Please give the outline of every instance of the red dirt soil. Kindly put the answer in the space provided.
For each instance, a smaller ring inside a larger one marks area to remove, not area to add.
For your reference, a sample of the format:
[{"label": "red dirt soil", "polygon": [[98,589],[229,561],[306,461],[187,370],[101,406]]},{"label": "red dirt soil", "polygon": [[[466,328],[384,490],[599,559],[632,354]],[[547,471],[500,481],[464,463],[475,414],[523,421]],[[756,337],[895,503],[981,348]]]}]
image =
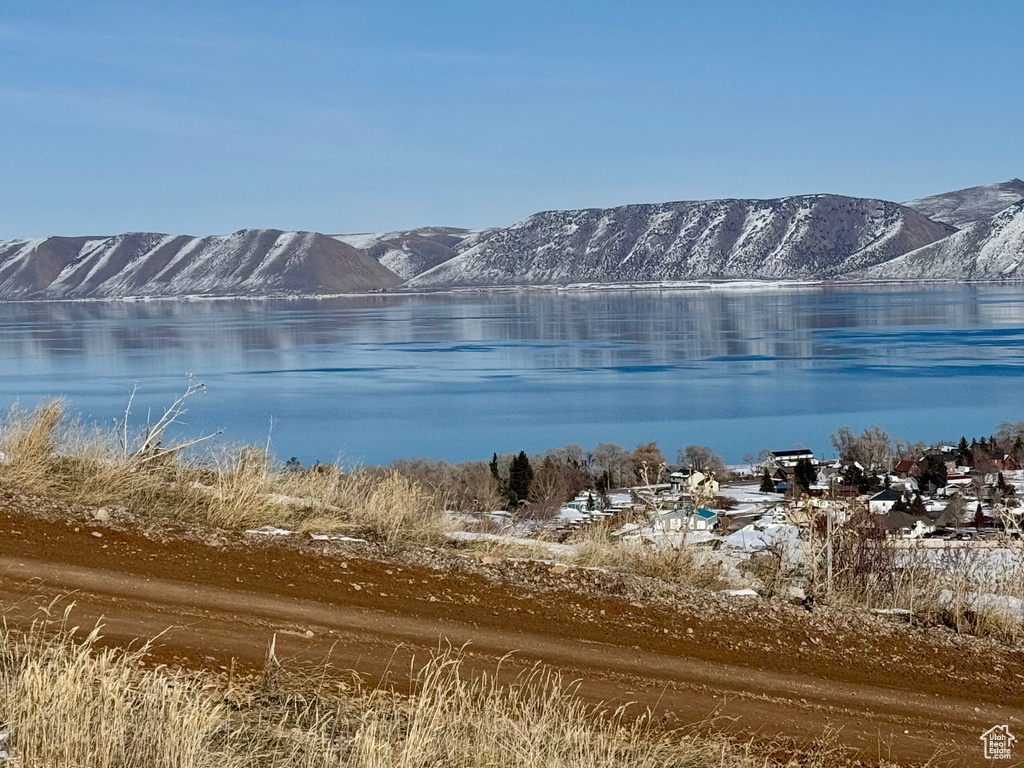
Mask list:
[{"label": "red dirt soil", "polygon": [[688,724],[714,719],[715,726],[754,738],[788,737],[806,745],[832,732],[838,744],[857,750],[868,765],[886,759],[903,764],[984,765],[979,735],[992,726],[1006,724],[1024,740],[1024,654],[1020,649],[964,639],[942,630],[922,631],[883,620],[825,621],[797,607],[750,599],[747,607],[714,596],[670,605],[584,590],[571,572],[553,575],[550,566],[526,564],[518,584],[495,572],[441,570],[407,562],[372,559],[361,549],[269,540],[248,543],[233,534],[217,533],[218,546],[183,536],[150,537],[131,525],[105,525],[46,512],[49,503],[0,492],[0,603],[9,622],[28,622],[54,596],[71,596],[73,623],[89,628],[102,616],[106,642],[123,644],[160,634],[152,659],[188,667],[255,669],[261,666],[273,636],[279,658],[331,663],[375,679],[387,674],[400,684],[413,656],[422,660],[441,643],[466,644],[470,666],[490,672],[509,653],[501,668],[513,673],[541,661],[580,681],[580,694],[593,702],[636,702]]}]

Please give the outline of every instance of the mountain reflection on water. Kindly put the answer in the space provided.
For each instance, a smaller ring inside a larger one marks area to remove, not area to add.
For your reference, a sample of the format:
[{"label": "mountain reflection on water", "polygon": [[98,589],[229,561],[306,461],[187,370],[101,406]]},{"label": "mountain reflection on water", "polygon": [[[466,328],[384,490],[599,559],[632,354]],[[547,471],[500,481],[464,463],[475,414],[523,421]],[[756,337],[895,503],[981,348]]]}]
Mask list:
[{"label": "mountain reflection on water", "polygon": [[676,291],[526,291],[421,295],[380,295],[331,299],[42,303],[0,304],[0,406],[61,395],[86,416],[101,423],[120,415],[133,381],[140,383],[139,417],[166,404],[191,372],[207,384],[207,394],[193,400],[187,434],[222,428],[228,442],[265,442],[270,433],[275,453],[308,461],[344,458],[378,463],[413,454],[453,460],[488,457],[492,451],[537,450],[569,442],[634,444],[656,439],[670,458],[683,444],[706,443],[732,460],[766,446],[787,448],[798,442],[830,455],[828,433],[844,423],[859,428],[875,423],[906,438],[934,440],[992,432],[1000,420],[1024,419],[1024,286],[925,286]]}]

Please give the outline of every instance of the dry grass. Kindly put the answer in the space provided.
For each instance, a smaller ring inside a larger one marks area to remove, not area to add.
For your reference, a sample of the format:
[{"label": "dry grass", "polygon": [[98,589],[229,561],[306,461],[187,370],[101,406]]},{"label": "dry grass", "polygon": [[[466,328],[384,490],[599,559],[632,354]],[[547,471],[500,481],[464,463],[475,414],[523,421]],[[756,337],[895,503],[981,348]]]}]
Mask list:
[{"label": "dry grass", "polygon": [[992,637],[1014,645],[1024,639],[1024,548],[1019,541],[1007,540],[992,548],[961,546],[958,542],[945,547],[927,547],[922,542],[896,541],[864,525],[841,528],[836,535],[834,545],[834,577],[830,590],[824,571],[825,543],[820,537],[811,537],[807,564],[798,575],[813,585],[817,596],[837,604],[883,610],[898,609],[905,611],[917,622],[946,625],[964,634]]},{"label": "dry grass", "polygon": [[719,588],[725,585],[720,563],[711,557],[708,552],[687,545],[673,546],[666,543],[660,546],[651,546],[644,544],[616,543],[611,540],[609,526],[605,521],[582,529],[575,533],[572,542],[576,548],[574,563],[585,566],[613,568],[676,583],[708,588]]},{"label": "dry grass", "polygon": [[364,688],[354,676],[283,669],[271,654],[262,680],[241,688],[217,678],[144,666],[145,644],[133,650],[103,649],[96,631],[79,640],[60,622],[38,624],[24,634],[6,627],[0,633],[0,719],[10,734],[7,744],[13,763],[23,768],[152,768],[258,767],[277,768],[420,768],[448,766],[460,768],[616,768],[828,766],[840,763],[836,750],[818,748],[796,756],[773,758],[751,744],[742,744],[707,731],[667,731],[657,726],[646,713],[589,706],[575,696],[575,686],[550,670],[535,668],[508,684],[499,684],[494,676],[468,674],[461,652],[450,649],[435,654],[418,670],[404,696],[384,687]]},{"label": "dry grass", "polygon": [[63,407],[61,401],[56,400],[41,404],[30,413],[16,403],[5,417],[0,434],[0,452],[4,453],[3,478],[8,483],[37,490],[42,493],[53,492],[57,474],[54,470],[57,428],[62,416]]},{"label": "dry grass", "polygon": [[288,472],[261,448],[224,446],[187,461],[171,446],[163,448],[158,456],[132,454],[117,443],[120,436],[83,428],[77,421],[64,418],[61,401],[50,401],[29,412],[16,406],[0,421],[0,485],[88,506],[124,506],[143,518],[174,517],[232,529],[271,525],[304,531],[338,531],[371,537],[389,546],[439,541],[449,521],[437,496],[398,472],[361,470],[346,473],[333,466]]},{"label": "dry grass", "polygon": [[0,484],[44,496],[53,497],[90,506],[121,505],[145,511],[149,514],[186,515],[193,500],[187,491],[190,473],[171,458],[138,466],[116,449],[113,435],[84,427],[81,423],[64,415],[61,401],[50,401],[29,412],[16,405],[0,420],[0,451],[6,459],[0,465]]},{"label": "dry grass", "polygon": [[77,642],[63,625],[56,630],[42,623],[24,635],[5,627],[0,636],[0,718],[10,735],[8,745],[16,765],[31,768],[162,766],[174,767],[226,765],[216,745],[224,721],[220,706],[202,690],[202,685],[180,674],[139,667],[147,648],[125,651],[98,648],[98,631]]}]

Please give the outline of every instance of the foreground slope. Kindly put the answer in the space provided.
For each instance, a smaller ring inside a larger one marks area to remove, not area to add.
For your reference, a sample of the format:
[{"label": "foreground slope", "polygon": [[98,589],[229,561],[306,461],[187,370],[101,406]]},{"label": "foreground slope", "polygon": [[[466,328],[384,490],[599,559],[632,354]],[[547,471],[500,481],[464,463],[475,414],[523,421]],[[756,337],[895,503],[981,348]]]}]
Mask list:
[{"label": "foreground slope", "polygon": [[811,195],[768,200],[720,200],[631,205],[610,209],[594,209],[538,213],[407,282],[411,288],[442,288],[466,286],[681,280],[700,278],[778,279],[831,277],[891,259],[953,233],[955,228],[932,221],[915,211],[887,201],[828,195]]},{"label": "foreground slope", "polygon": [[986,280],[1024,277],[1024,199],[996,214],[946,238],[886,263],[865,270],[856,276],[874,279],[915,279],[924,278],[962,280]]},{"label": "foreground slope", "polygon": [[35,596],[43,607],[55,596],[75,596],[69,626],[89,627],[102,616],[106,642],[123,645],[160,634],[151,654],[156,662],[259,673],[272,641],[279,659],[298,658],[318,665],[329,659],[336,670],[353,668],[375,680],[386,674],[403,686],[412,654],[422,660],[444,643],[468,647],[476,670],[492,672],[499,663],[509,677],[541,661],[580,681],[580,694],[593,702],[633,701],[692,724],[714,715],[736,733],[815,739],[834,729],[836,742],[877,758],[880,742],[892,762],[923,764],[941,749],[947,765],[975,758],[978,735],[995,723],[1009,723],[1015,733],[1024,719],[1024,669],[1018,650],[991,644],[954,642],[947,633],[871,617],[686,590],[648,593],[646,584],[601,571],[510,559],[486,565],[458,555],[433,563],[422,553],[378,559],[369,545],[254,536],[168,527],[141,529],[117,510],[105,525],[85,511],[0,489],[0,524],[8,534],[0,538],[0,593],[9,623],[24,626],[39,618]]},{"label": "foreground slope", "polygon": [[486,238],[493,230],[472,230],[448,227],[424,227],[416,229],[374,234],[333,235],[335,238],[364,252],[404,279],[409,279],[456,256]]},{"label": "foreground slope", "polygon": [[67,299],[197,295],[273,295],[364,291],[395,287],[401,283],[400,278],[366,254],[329,236],[311,232],[286,232],[270,229],[242,230],[231,235],[199,237],[150,233],[128,233],[109,237],[51,238],[0,242],[0,299]]},{"label": "foreground slope", "polygon": [[988,218],[1024,198],[1024,181],[1015,178],[1008,181],[989,185],[977,186],[908,201],[904,205],[915,210],[936,221],[947,223],[959,228],[964,228]]}]

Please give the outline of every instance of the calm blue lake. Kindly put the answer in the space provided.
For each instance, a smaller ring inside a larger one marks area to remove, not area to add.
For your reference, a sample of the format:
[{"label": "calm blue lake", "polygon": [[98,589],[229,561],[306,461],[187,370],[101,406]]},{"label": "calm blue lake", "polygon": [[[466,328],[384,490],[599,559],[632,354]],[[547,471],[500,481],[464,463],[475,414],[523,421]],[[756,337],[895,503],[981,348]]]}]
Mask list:
[{"label": "calm blue lake", "polygon": [[139,382],[136,418],[163,407],[183,388],[188,371],[206,384],[208,392],[193,399],[182,437],[221,429],[223,442],[267,442],[281,458],[377,463],[414,455],[457,460],[488,458],[492,452],[534,451],[569,443],[617,442],[629,447],[654,439],[671,459],[680,446],[707,443],[732,462],[763,447],[788,448],[798,443],[832,456],[828,435],[835,427],[880,425],[893,435],[929,441],[992,433],[1000,421],[1024,419],[1024,286],[933,286],[916,288],[837,288],[677,291],[522,292],[413,296],[379,296],[323,300],[105,302],[0,304],[0,407],[61,395],[87,419],[105,423],[122,413],[132,382]]}]

